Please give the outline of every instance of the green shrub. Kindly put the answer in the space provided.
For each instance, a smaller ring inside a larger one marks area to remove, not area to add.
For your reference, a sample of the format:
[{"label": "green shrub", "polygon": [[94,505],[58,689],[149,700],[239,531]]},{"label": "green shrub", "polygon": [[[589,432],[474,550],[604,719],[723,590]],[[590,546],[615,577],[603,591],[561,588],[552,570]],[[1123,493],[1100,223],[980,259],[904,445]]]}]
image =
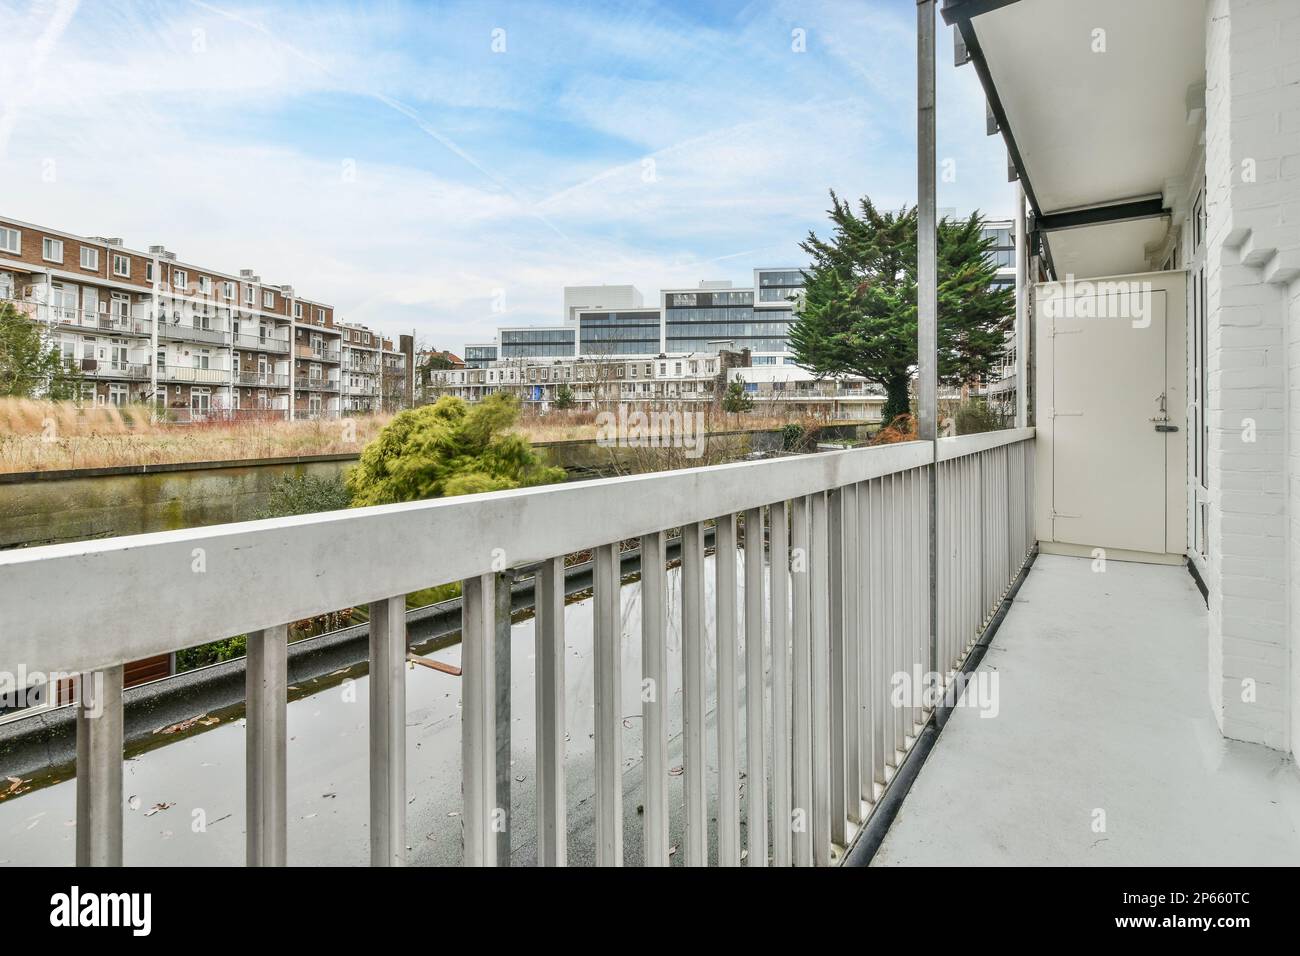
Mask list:
[{"label": "green shrub", "polygon": [[443,396],[436,403],[400,412],[363,451],[359,464],[348,473],[347,482],[355,506],[376,505],[517,488],[563,481],[564,469],[544,466],[525,438],[509,431],[519,416],[519,401],[500,391],[471,406],[458,397]]},{"label": "green shrub", "polygon": [[953,417],[957,435],[965,435],[999,430],[1004,427],[998,415],[982,399],[971,399],[960,406]]}]

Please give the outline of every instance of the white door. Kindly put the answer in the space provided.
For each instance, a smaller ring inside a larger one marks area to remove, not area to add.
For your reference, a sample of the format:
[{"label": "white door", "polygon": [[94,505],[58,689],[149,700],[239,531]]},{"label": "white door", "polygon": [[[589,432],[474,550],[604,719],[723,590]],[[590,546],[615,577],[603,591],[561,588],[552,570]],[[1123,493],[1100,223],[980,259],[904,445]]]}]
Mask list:
[{"label": "white door", "polygon": [[1040,291],[1039,354],[1046,367],[1040,368],[1039,425],[1047,426],[1046,501],[1051,540],[1062,544],[1163,555],[1184,553],[1185,345],[1181,294],[1171,309],[1171,290],[1139,277],[1061,287],[1055,296]]}]

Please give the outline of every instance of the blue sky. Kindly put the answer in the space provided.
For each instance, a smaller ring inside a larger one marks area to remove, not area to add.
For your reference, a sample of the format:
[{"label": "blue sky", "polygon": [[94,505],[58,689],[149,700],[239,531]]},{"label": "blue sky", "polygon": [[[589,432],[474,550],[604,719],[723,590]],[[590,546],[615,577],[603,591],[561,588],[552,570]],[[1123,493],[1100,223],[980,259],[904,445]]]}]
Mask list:
[{"label": "blue sky", "polygon": [[[801,263],[798,241],[824,223],[828,188],[893,207],[914,200],[914,0],[811,0],[759,2],[367,2],[0,0],[0,212],[74,232],[120,236],[136,248],[162,242],[183,258],[233,271],[245,267],[337,306],[342,316],[453,349],[489,337],[497,325],[560,321],[563,285],[633,282],[647,294],[715,277],[747,282],[754,266]],[[1004,216],[1013,200],[1000,139],[985,137],[983,98],[972,69],[952,69],[950,30],[939,27],[939,156],[954,176],[940,183],[940,205]]]}]

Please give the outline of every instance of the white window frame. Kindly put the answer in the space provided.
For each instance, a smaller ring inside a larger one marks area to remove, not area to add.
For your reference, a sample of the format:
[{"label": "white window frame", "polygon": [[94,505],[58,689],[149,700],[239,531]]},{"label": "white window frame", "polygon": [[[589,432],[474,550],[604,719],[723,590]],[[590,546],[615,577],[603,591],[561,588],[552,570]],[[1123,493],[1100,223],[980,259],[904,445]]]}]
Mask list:
[{"label": "white window frame", "polygon": [[[42,257],[44,261],[54,262],[61,264],[64,262],[64,245],[61,239],[50,237],[42,237]],[[52,253],[57,247],[57,259]]]},{"label": "white window frame", "polygon": [[21,255],[21,231],[7,227],[0,226],[0,251],[15,255]]},{"label": "white window frame", "polygon": [[206,276],[199,276],[198,279],[200,293],[206,295],[210,295],[212,290],[212,281],[210,277]]},{"label": "white window frame", "polygon": [[228,301],[233,300],[235,296],[234,283],[226,280],[223,284],[223,298]]},{"label": "white window frame", "polygon": [[188,285],[188,278],[187,273],[183,270],[174,270],[172,276],[172,284],[174,289],[178,289],[183,292],[187,291]]},{"label": "white window frame", "polygon": [[94,271],[98,272],[98,266],[99,250],[93,247],[83,245],[80,248],[80,266],[83,270]]},{"label": "white window frame", "polygon": [[301,319],[303,316],[303,304],[300,302],[294,302],[294,317],[297,319]]},{"label": "white window frame", "polygon": [[245,303],[250,306],[254,306],[256,301],[255,294],[255,289],[252,285],[245,286]]},{"label": "white window frame", "polygon": [[263,308],[275,308],[275,295],[274,291],[268,290],[264,290],[263,295]]},{"label": "white window frame", "polygon": [[129,278],[131,274],[131,260],[129,256],[122,254],[114,253],[112,260],[112,269],[113,275],[121,277]]}]

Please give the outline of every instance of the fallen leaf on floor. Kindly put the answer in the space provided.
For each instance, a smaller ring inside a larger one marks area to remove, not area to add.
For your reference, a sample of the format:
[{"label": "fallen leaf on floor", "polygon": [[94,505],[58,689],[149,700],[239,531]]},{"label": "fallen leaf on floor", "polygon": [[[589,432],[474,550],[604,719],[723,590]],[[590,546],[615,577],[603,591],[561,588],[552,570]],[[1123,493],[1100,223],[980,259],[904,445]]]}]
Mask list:
[{"label": "fallen leaf on floor", "polygon": [[174,803],[158,803],[145,812],[144,816],[148,817],[167,809],[175,805]]},{"label": "fallen leaf on floor", "polygon": [[156,730],[153,732],[167,735],[182,732],[191,728],[198,723],[204,720],[208,715],[202,714]]}]

